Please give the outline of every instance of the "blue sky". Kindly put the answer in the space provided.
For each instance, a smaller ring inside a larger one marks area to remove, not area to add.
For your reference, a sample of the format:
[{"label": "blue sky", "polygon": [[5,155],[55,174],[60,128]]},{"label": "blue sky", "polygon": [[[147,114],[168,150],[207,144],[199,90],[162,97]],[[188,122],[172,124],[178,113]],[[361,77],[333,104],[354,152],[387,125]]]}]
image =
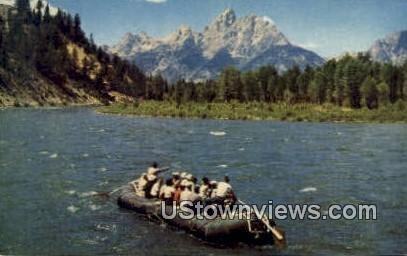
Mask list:
[{"label": "blue sky", "polygon": [[407,30],[407,0],[281,0],[277,1],[269,0],[49,0],[52,4],[60,7],[72,13],[79,13],[82,18],[83,27],[86,33],[93,33],[95,39],[98,44],[112,44],[116,42],[127,32],[136,32],[144,31],[151,35],[160,36],[170,33],[183,24],[190,25],[194,30],[201,31],[216,16],[226,8],[233,7],[238,17],[253,13],[260,15],[266,15],[272,18],[278,27],[287,37],[293,43],[314,51],[324,57],[330,57],[338,55],[346,51],[357,51],[366,50],[376,39],[381,38],[390,32],[402,30]]}]

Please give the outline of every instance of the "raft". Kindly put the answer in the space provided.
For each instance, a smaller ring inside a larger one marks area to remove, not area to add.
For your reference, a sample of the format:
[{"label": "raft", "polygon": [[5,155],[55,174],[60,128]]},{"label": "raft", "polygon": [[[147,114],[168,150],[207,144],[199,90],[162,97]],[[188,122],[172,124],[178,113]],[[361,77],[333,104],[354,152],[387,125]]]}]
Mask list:
[{"label": "raft", "polygon": [[[209,243],[222,244],[244,243],[252,245],[271,245],[275,243],[272,233],[268,231],[262,221],[253,216],[249,220],[243,219],[239,219],[237,215],[234,219],[223,219],[219,216],[211,220],[206,218],[200,219],[195,216],[189,220],[182,219],[179,215],[172,219],[167,219],[162,217],[161,201],[158,199],[149,199],[137,196],[131,185],[126,185],[120,190],[118,200],[118,205],[123,208],[134,211],[138,213],[146,215],[151,218],[160,220],[172,226],[185,231]],[[173,210],[171,205],[167,205],[164,212],[170,216]]]}]

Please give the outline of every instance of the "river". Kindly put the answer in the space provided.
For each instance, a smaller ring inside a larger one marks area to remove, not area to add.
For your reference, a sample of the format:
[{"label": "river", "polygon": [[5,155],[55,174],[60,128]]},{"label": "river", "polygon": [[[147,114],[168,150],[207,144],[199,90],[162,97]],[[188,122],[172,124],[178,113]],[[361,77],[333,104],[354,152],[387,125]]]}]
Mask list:
[{"label": "river", "polygon": [[[59,109],[12,109],[0,110],[0,254],[70,255],[109,254],[240,254],[244,255],[283,254],[319,254],[332,255],[355,254],[401,254],[407,252],[407,126],[402,124],[347,124],[252,121],[197,120],[128,117],[98,114],[93,108],[78,107]],[[154,160],[165,166],[190,170],[199,177],[206,175],[213,179],[220,179],[227,173],[238,196],[246,201],[261,204],[272,200],[276,203],[320,204],[325,209],[332,203],[345,204],[373,203],[377,205],[378,220],[320,220],[316,221],[282,220],[276,222],[287,232],[288,247],[281,251],[271,248],[251,248],[241,245],[233,247],[219,248],[205,244],[189,235],[146,220],[141,216],[118,208],[114,196],[110,198],[92,196],[92,192],[109,191],[133,179]]]}]

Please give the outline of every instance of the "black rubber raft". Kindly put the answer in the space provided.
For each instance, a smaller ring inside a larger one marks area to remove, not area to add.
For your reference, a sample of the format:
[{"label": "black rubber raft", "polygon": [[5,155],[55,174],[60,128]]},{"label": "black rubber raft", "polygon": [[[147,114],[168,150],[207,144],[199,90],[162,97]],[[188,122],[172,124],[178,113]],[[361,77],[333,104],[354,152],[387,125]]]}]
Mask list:
[{"label": "black rubber raft", "polygon": [[[160,220],[170,225],[183,230],[201,239],[210,243],[221,244],[246,243],[252,245],[270,245],[275,243],[271,232],[269,232],[263,222],[254,216],[247,220],[242,220],[237,217],[233,219],[223,219],[219,216],[211,220],[205,218],[203,219],[194,218],[189,220],[185,220],[178,215],[172,219],[167,219],[163,218],[161,206],[161,201],[157,199],[148,199],[140,197],[136,195],[132,186],[126,185],[119,191],[118,205],[123,208],[134,211],[141,214],[144,214],[151,218]],[[172,206],[168,205],[165,210],[167,215],[171,215],[173,210]]]}]

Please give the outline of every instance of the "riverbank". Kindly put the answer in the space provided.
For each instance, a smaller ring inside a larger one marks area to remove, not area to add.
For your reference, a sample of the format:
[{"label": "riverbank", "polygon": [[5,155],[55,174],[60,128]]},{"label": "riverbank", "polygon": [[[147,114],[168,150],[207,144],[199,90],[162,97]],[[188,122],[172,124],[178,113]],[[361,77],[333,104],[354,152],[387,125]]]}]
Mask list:
[{"label": "riverbank", "polygon": [[174,102],[164,101],[165,102],[153,101],[141,101],[133,103],[117,103],[109,106],[105,106],[98,108],[98,112],[110,114],[128,115],[161,117],[184,118],[217,119],[246,120],[272,120],[295,121],[330,122],[400,122],[404,123],[407,122],[407,113],[405,105],[401,102],[390,106],[385,106],[378,109],[372,110],[365,108],[356,110],[327,104],[323,105],[309,104],[296,104],[294,105],[283,103],[270,104],[258,102],[242,103],[186,103],[178,105]]}]

